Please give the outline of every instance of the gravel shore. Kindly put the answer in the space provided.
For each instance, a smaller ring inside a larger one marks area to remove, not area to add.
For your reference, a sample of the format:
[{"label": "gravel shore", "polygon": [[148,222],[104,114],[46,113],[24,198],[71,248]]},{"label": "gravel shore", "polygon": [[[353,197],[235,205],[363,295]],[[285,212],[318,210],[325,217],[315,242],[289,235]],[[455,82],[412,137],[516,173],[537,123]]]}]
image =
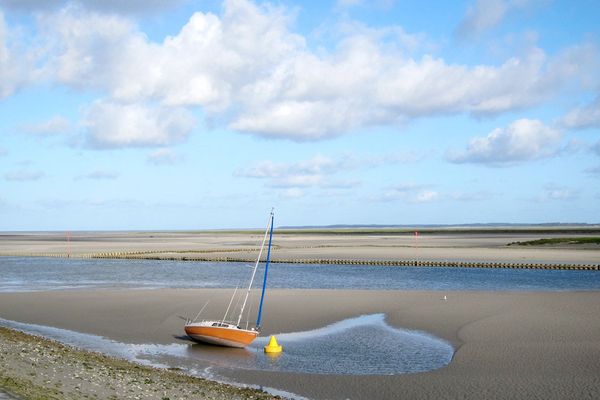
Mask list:
[{"label": "gravel shore", "polygon": [[[186,399],[213,399],[217,400],[242,399],[275,399],[279,398],[254,389],[235,387],[185,375],[176,371],[153,368],[62,345],[57,342],[0,327],[0,386],[24,399],[64,400],[75,399],[151,399],[165,400]],[[0,399],[13,399],[8,394],[4,395],[0,390]]]}]

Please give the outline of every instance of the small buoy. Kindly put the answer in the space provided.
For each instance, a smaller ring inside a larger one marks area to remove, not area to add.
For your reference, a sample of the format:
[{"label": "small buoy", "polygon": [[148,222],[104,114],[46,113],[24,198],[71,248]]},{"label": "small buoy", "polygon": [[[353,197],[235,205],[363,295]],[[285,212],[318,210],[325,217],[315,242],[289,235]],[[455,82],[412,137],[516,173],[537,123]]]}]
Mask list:
[{"label": "small buoy", "polygon": [[276,340],[275,336],[271,335],[269,343],[268,345],[264,347],[264,352],[267,353],[278,353],[282,352],[282,346],[278,344],[277,340]]},{"label": "small buoy", "polygon": [[447,297],[445,294],[443,300],[446,301],[447,301]]}]

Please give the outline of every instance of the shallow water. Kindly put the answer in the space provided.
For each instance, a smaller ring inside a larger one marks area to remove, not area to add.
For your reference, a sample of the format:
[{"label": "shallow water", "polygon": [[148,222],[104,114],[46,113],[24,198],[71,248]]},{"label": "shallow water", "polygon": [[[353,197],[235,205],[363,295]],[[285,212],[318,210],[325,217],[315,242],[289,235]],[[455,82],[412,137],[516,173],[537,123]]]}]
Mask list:
[{"label": "shallow water", "polygon": [[18,400],[18,398],[5,392],[1,389],[0,390],[0,400]]},{"label": "shallow water", "polygon": [[434,336],[421,332],[394,328],[386,324],[383,313],[348,319],[317,330],[276,335],[278,340],[284,347],[284,352],[276,356],[265,355],[263,348],[269,338],[261,337],[246,349],[236,349],[192,343],[163,345],[151,344],[130,344],[118,342],[94,335],[84,334],[67,330],[0,319],[1,325],[40,335],[68,344],[154,366],[181,368],[192,374],[213,378],[206,365],[221,368],[342,375],[389,375],[422,372],[440,368],[450,363],[454,350],[450,344]]},{"label": "shallow water", "polygon": [[[278,342],[284,345],[284,352],[278,355],[266,355],[262,348],[268,343],[269,337],[260,337],[246,350],[243,356],[233,356],[230,361],[220,356],[219,362],[240,368],[291,372],[354,375],[388,375],[428,371],[443,367],[451,361],[454,350],[450,344],[426,333],[393,328],[386,323],[383,314],[373,314],[345,320],[320,329],[310,331],[282,334],[277,335]],[[204,358],[208,346],[196,345],[187,350]]]},{"label": "shallow water", "polygon": [[[427,290],[536,291],[583,290],[600,290],[600,273],[595,271],[544,270],[443,267],[400,267],[356,265],[282,264],[271,264],[268,286],[274,288],[363,289]],[[86,289],[107,288],[231,288],[248,283],[251,270],[249,263],[186,262],[179,261],[87,259],[0,257],[0,292]],[[262,278],[257,275],[257,282],[262,282]]]}]

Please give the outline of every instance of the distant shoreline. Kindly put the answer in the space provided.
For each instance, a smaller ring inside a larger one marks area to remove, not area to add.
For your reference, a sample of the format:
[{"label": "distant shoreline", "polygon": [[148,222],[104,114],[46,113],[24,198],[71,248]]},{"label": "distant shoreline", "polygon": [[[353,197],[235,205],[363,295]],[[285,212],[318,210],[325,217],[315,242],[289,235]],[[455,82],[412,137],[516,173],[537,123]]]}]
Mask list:
[{"label": "distant shoreline", "polygon": [[[416,231],[429,234],[480,234],[485,233],[508,234],[538,233],[543,234],[600,234],[600,223],[590,224],[583,223],[547,224],[511,224],[495,223],[483,224],[460,224],[440,225],[436,224],[394,225],[346,225],[342,224],[322,226],[275,226],[277,234],[311,234],[315,233],[330,234],[374,234],[378,233],[387,234],[412,234]],[[64,235],[68,232],[76,234],[154,234],[231,234],[251,234],[264,232],[262,228],[224,228],[220,229],[184,229],[162,230],[143,229],[123,230],[67,230],[35,231],[0,231],[0,237],[14,235],[42,235],[47,236]]]},{"label": "distant shoreline", "polygon": [[[600,265],[600,228],[587,228],[584,233],[580,227],[569,229],[561,228],[560,234],[550,228],[535,233],[528,228],[507,231],[497,228],[481,230],[424,231],[390,230],[349,230],[303,231],[276,230],[273,239],[272,262],[303,264],[351,264],[405,266],[409,265],[447,267],[461,266],[487,268],[550,268],[598,270]],[[228,231],[206,232],[58,232],[8,234],[0,234],[0,256],[28,256],[94,258],[179,260],[179,261],[248,262],[255,260],[260,242],[262,231]],[[525,242],[531,245],[514,245]]]}]

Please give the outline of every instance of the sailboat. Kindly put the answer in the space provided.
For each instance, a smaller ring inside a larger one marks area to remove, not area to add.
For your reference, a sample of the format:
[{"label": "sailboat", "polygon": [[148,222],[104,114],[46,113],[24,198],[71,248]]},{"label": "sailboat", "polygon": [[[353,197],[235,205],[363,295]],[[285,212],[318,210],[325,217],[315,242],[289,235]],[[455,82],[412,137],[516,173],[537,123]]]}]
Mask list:
[{"label": "sailboat", "polygon": [[[274,214],[272,209],[257,259],[253,269],[249,285],[245,295],[237,321],[227,321],[226,319],[237,292],[237,287],[234,291],[224,316],[222,320],[203,320],[198,322],[195,320],[187,320],[184,328],[187,335],[194,340],[200,342],[229,347],[243,348],[253,342],[260,332],[260,327],[269,263],[273,232]],[[260,302],[255,326],[250,328],[247,322],[245,329],[240,326],[243,314],[246,307],[247,303],[266,242],[267,236],[269,237],[263,282],[261,293]]]}]

